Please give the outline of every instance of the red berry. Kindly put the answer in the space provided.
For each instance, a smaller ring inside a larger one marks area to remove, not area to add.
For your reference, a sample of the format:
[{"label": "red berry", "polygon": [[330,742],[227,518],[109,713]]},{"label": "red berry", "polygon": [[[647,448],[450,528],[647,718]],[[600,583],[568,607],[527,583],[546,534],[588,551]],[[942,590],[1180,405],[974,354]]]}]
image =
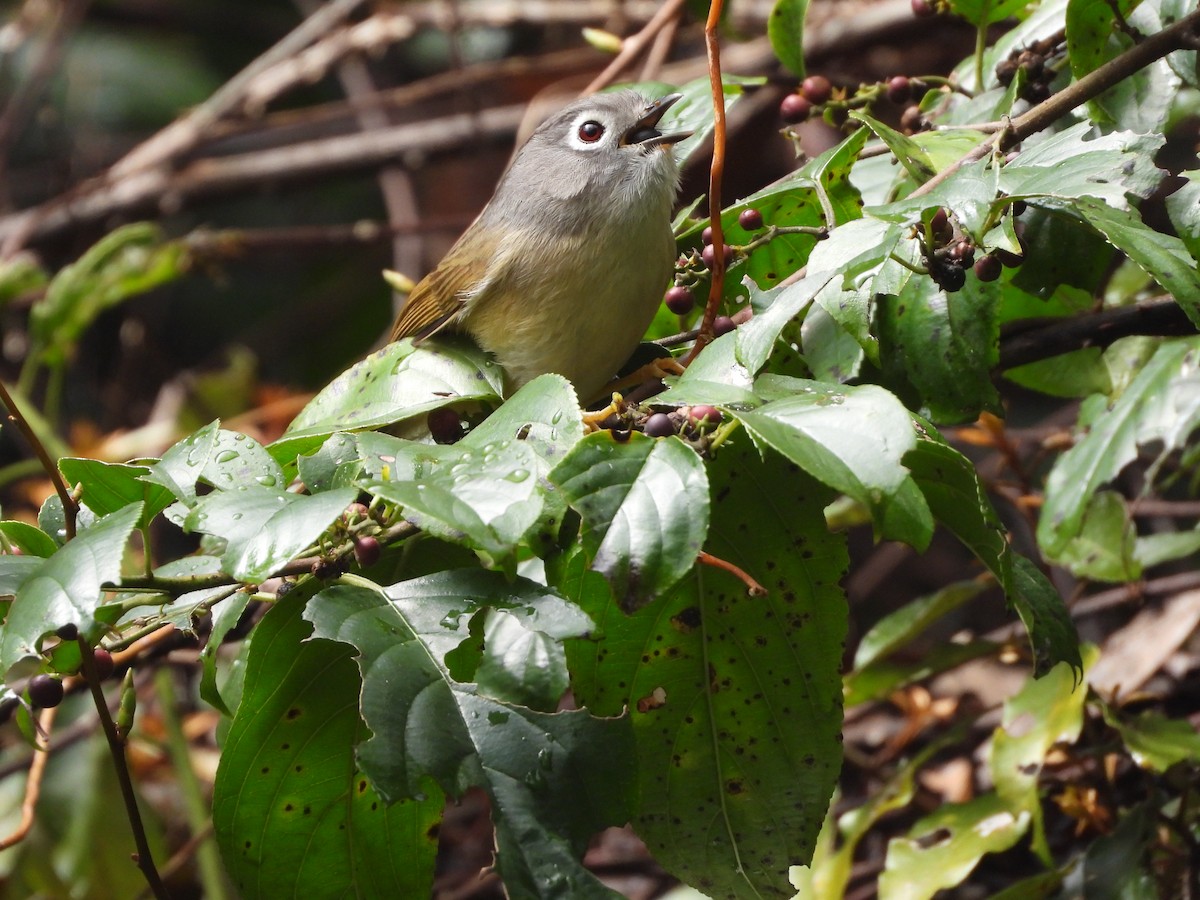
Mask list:
[{"label": "red berry", "polygon": [[379,561],[381,555],[382,547],[377,538],[369,535],[365,535],[354,538],[354,552],[356,560],[361,567],[370,567]]},{"label": "red berry", "polygon": [[935,240],[939,245],[943,245],[949,241],[953,235],[953,231],[949,221],[948,211],[944,208],[938,208],[934,214],[930,222],[930,230]]},{"label": "red berry", "polygon": [[115,670],[115,664],[111,653],[100,647],[98,647],[93,651],[93,655],[97,679],[101,681],[106,680],[112,676]]},{"label": "red berry", "polygon": [[790,124],[796,124],[807,120],[811,114],[813,105],[806,97],[794,93],[786,96],[780,104],[780,115],[783,121]]},{"label": "red berry", "polygon": [[[702,252],[702,259],[706,267],[710,269],[713,267],[715,260],[715,251],[712,244],[705,246]],[[723,244],[723,254],[726,266],[732,262],[734,255],[733,248],[727,244]]]},{"label": "red berry", "polygon": [[974,264],[974,272],[976,277],[983,282],[991,282],[997,280],[1002,272],[1003,266],[999,259],[993,254],[987,254],[978,259]]},{"label": "red berry", "polygon": [[713,324],[713,334],[718,337],[734,331],[737,327],[732,318],[728,316],[721,315],[715,318]]},{"label": "red berry", "polygon": [[675,425],[669,416],[664,413],[654,413],[647,418],[643,426],[643,431],[647,436],[656,438],[669,436],[675,433]]},{"label": "red berry", "polygon": [[461,439],[463,433],[461,420],[457,412],[449,407],[442,407],[429,413],[427,419],[427,425],[434,442],[438,444],[452,444]]},{"label": "red berry", "polygon": [[929,0],[911,0],[911,8],[914,15],[921,18],[929,17],[935,15],[936,9]]},{"label": "red berry", "polygon": [[33,706],[41,708],[52,708],[58,706],[62,701],[65,693],[61,680],[46,674],[38,674],[29,679],[27,689],[30,701]]},{"label": "red berry", "polygon": [[905,104],[911,99],[912,93],[912,88],[910,79],[904,76],[896,76],[887,81],[887,96],[890,101],[898,105]]},{"label": "red berry", "polygon": [[763,227],[763,217],[760,211],[754,208],[745,208],[739,215],[738,221],[740,226],[747,231],[755,231]]},{"label": "red berry", "polygon": [[969,241],[963,240],[954,245],[951,251],[951,256],[965,266],[973,264],[974,258],[974,247]]},{"label": "red berry", "polygon": [[832,84],[826,77],[818,75],[806,77],[800,87],[800,93],[813,104],[818,105],[826,103],[832,95]]},{"label": "red berry", "polygon": [[694,307],[694,295],[689,288],[681,286],[673,286],[665,293],[664,303],[671,312],[677,315],[687,315]]},{"label": "red berry", "polygon": [[691,424],[695,426],[699,426],[705,423],[710,424],[717,424],[721,422],[723,418],[722,412],[709,404],[692,406],[688,413],[688,417]]}]

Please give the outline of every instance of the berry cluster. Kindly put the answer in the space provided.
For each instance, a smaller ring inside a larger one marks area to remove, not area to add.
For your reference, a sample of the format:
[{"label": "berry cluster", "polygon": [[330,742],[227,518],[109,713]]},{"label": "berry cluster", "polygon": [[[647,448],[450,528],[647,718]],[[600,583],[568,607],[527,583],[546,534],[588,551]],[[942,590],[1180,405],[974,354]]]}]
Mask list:
[{"label": "berry cluster", "polygon": [[1051,92],[1050,85],[1057,73],[1056,61],[1066,51],[1063,43],[1054,36],[1015,51],[997,64],[995,71],[998,81],[1005,86],[1010,85],[1020,71],[1025,76],[1020,97],[1030,103],[1039,103],[1049,98]]},{"label": "berry cluster", "polygon": [[[957,233],[946,208],[938,208],[930,220],[926,234],[928,240],[921,240],[924,255],[930,277],[946,292],[952,293],[962,289],[966,280],[966,268],[971,267],[976,277],[983,282],[991,282],[998,279],[1004,267],[1017,267],[1023,262],[1024,256],[1004,249],[997,249],[976,258],[974,245],[965,234]],[[1020,215],[1025,209],[1024,201],[1015,201],[1012,205],[1014,215]]]},{"label": "berry cluster", "polygon": [[706,404],[684,407],[668,412],[654,412],[648,415],[641,424],[641,430],[649,437],[660,438],[678,434],[690,440],[698,440],[723,421],[724,415],[718,408]]},{"label": "berry cluster", "polygon": [[[670,312],[680,316],[688,315],[695,308],[695,297],[694,288],[703,273],[696,268],[694,256],[681,258],[675,284],[664,294],[664,304]],[[739,214],[738,223],[742,229],[748,232],[758,231],[764,227],[764,220],[761,211],[748,206]],[[704,269],[712,269],[716,252],[712,242],[713,236],[712,227],[706,227],[701,234],[702,249],[698,257]],[[719,336],[733,330],[736,324],[729,316],[718,316],[714,323],[714,333]],[[730,265],[737,257],[738,248],[728,244],[723,244],[723,253],[726,266]]]},{"label": "berry cluster", "polygon": [[897,106],[907,106],[901,120],[902,126],[910,133],[921,129],[923,125],[918,104],[930,87],[924,80],[896,75],[883,83],[860,86],[852,96],[845,96],[844,90],[835,98],[833,86],[827,78],[816,75],[805,78],[796,92],[786,96],[780,104],[780,117],[787,124],[794,125],[812,118],[817,112],[822,113],[826,121],[835,126],[842,126],[847,120],[851,109],[868,108],[884,97]]},{"label": "berry cluster", "polygon": [[833,95],[833,86],[825,76],[813,75],[805,78],[796,92],[786,96],[781,103],[780,115],[784,122],[790,124],[797,124],[809,119],[815,110],[830,102]]}]

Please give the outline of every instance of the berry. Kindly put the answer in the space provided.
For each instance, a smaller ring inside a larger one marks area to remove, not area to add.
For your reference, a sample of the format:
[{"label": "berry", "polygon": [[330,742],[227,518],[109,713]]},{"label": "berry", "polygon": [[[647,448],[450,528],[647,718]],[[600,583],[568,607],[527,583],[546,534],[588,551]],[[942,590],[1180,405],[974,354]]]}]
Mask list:
[{"label": "berry", "polygon": [[382,547],[377,538],[369,535],[365,535],[354,538],[354,553],[357,563],[364,568],[372,566],[379,561],[381,555]]},{"label": "berry", "polygon": [[370,511],[366,505],[359,502],[355,502],[348,505],[343,514],[343,519],[348,523],[362,520],[368,518]]},{"label": "berry", "polygon": [[79,634],[78,627],[75,623],[66,623],[58,628],[55,633],[58,638],[63,641],[73,641],[77,639]]},{"label": "berry", "polygon": [[62,702],[64,695],[64,690],[61,680],[46,674],[40,674],[32,677],[28,682],[27,689],[30,701],[33,706],[43,708],[52,708],[57,706]]},{"label": "berry", "polygon": [[963,240],[955,244],[951,251],[951,256],[964,266],[972,265],[974,258],[974,247],[969,241]]},{"label": "berry", "polygon": [[934,214],[930,221],[930,230],[935,240],[939,245],[943,245],[949,241],[953,236],[953,231],[949,221],[948,211],[944,208],[938,208]]},{"label": "berry", "polygon": [[721,315],[716,317],[713,322],[713,332],[715,336],[719,337],[734,331],[737,327],[732,318],[728,316]]},{"label": "berry", "polygon": [[1004,249],[996,249],[994,254],[1004,267],[1013,268],[1019,267],[1024,262],[1024,256]]},{"label": "berry", "polygon": [[[715,261],[715,251],[712,244],[705,246],[702,252],[702,259],[706,267],[712,269]],[[726,266],[730,264],[734,257],[734,249],[726,243],[723,247],[723,254]]]},{"label": "berry", "polygon": [[702,244],[706,246],[712,244],[713,229],[709,226],[702,231],[701,239],[702,237]]},{"label": "berry", "polygon": [[689,422],[694,426],[700,426],[704,424],[717,424],[721,422],[723,418],[721,411],[710,405],[703,404],[691,407],[688,413]]},{"label": "berry", "polygon": [[694,307],[694,295],[689,288],[681,286],[673,286],[667,290],[664,299],[664,303],[671,312],[680,316],[688,314]]},{"label": "berry", "polygon": [[757,231],[763,227],[763,217],[760,211],[754,208],[745,208],[739,215],[738,221],[740,226],[747,231]]},{"label": "berry", "polygon": [[974,264],[974,272],[976,277],[983,282],[991,282],[998,279],[1003,269],[1003,266],[999,259],[993,254],[987,254],[978,259]]},{"label": "berry", "polygon": [[98,647],[94,650],[93,655],[97,679],[101,681],[106,680],[112,676],[115,670],[115,663],[110,652],[102,648]]},{"label": "berry", "polygon": [[902,76],[895,76],[888,81],[886,90],[888,99],[898,105],[905,104],[912,98],[912,86],[909,78]]},{"label": "berry", "polygon": [[669,416],[664,413],[654,413],[647,418],[643,426],[643,431],[647,436],[656,438],[669,436],[675,433],[675,425]]},{"label": "berry", "polygon": [[1015,217],[1020,217],[1027,209],[1027,203],[1022,200],[1015,200],[1011,205],[1012,212]]},{"label": "berry", "polygon": [[455,410],[445,407],[429,412],[427,419],[427,426],[435,443],[440,444],[453,444],[462,438],[462,424],[458,414]]},{"label": "berry", "polygon": [[815,106],[826,103],[832,95],[832,84],[826,77],[818,75],[805,77],[800,87],[800,93]]},{"label": "berry", "polygon": [[961,290],[965,284],[966,278],[964,268],[960,265],[949,264],[944,266],[934,273],[935,280],[944,291],[951,293]]},{"label": "berry", "polygon": [[936,14],[936,9],[929,0],[911,0],[911,8],[913,13],[916,17],[923,18],[930,17]]},{"label": "berry", "polygon": [[807,98],[799,94],[792,93],[784,97],[780,105],[780,116],[785,123],[796,124],[807,120],[811,114],[813,105]]}]

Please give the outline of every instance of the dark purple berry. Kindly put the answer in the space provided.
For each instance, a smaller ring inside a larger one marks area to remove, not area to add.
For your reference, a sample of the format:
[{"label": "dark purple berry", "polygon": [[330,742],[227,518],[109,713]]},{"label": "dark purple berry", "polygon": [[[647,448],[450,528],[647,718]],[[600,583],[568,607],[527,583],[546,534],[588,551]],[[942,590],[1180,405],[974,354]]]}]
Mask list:
[{"label": "dark purple berry", "polygon": [[434,442],[438,444],[452,444],[461,439],[463,433],[461,421],[458,412],[445,406],[429,412],[427,419],[427,425]]},{"label": "dark purple berry", "polygon": [[691,407],[688,413],[689,422],[694,426],[699,426],[705,423],[714,425],[720,423],[724,417],[721,411],[710,405],[703,404]]},{"label": "dark purple berry", "polygon": [[991,282],[998,279],[1003,269],[1003,266],[999,259],[993,254],[987,254],[978,259],[974,264],[974,272],[976,277],[983,282]]},{"label": "dark purple berry", "polygon": [[936,9],[929,0],[911,0],[911,8],[914,15],[920,18],[930,17],[936,14]]},{"label": "dark purple berry", "polygon": [[647,436],[657,438],[669,436],[675,433],[675,425],[669,416],[664,413],[654,413],[646,419],[642,429]]},{"label": "dark purple berry", "polygon": [[998,249],[993,252],[997,259],[1001,262],[1004,267],[1013,268],[1019,267],[1024,262],[1024,256],[1004,249]]},{"label": "dark purple berry", "polygon": [[938,208],[934,214],[930,221],[930,230],[934,239],[939,246],[948,243],[953,236],[953,230],[950,224],[948,212],[945,208]]},{"label": "dark purple berry", "polygon": [[1027,209],[1027,203],[1022,200],[1015,200],[1011,205],[1012,212],[1015,217],[1020,217]]},{"label": "dark purple berry", "polygon": [[357,563],[364,568],[372,566],[379,561],[383,549],[377,538],[369,535],[364,535],[354,538],[354,553]]},{"label": "dark purple berry", "polygon": [[783,121],[789,124],[796,124],[806,121],[810,116],[814,105],[805,97],[799,94],[793,93],[785,96],[780,105],[780,116]]},{"label": "dark purple berry", "polygon": [[800,87],[801,94],[813,104],[818,105],[826,103],[832,95],[832,83],[822,75],[813,75],[805,78]]},{"label": "dark purple berry", "polygon": [[974,260],[974,247],[969,241],[963,240],[955,244],[951,251],[951,256],[964,266],[968,266],[972,264]]},{"label": "dark purple berry", "polygon": [[732,318],[728,316],[722,315],[716,317],[713,322],[713,332],[715,336],[719,337],[734,331],[737,327]]},{"label": "dark purple berry", "polygon": [[64,689],[61,680],[46,674],[39,674],[30,678],[27,687],[30,702],[34,707],[45,708],[52,708],[57,706],[62,702],[64,695]]},{"label": "dark purple berry", "polygon": [[906,104],[912,98],[912,86],[909,78],[901,75],[891,78],[887,83],[886,93],[889,100],[898,105]]},{"label": "dark purple berry", "polygon": [[680,316],[688,314],[694,307],[694,295],[689,288],[681,286],[673,286],[667,290],[664,299],[664,303],[671,312]]},{"label": "dark purple berry", "polygon": [[97,679],[101,681],[106,680],[112,676],[115,670],[115,662],[110,652],[102,648],[98,647],[93,651],[93,657]]},{"label": "dark purple berry", "polygon": [[[712,269],[715,261],[715,251],[712,244],[705,246],[702,252],[702,259],[706,267]],[[723,244],[723,254],[726,266],[730,264],[734,257],[734,250],[729,244]]]},{"label": "dark purple berry", "polygon": [[707,246],[712,244],[713,230],[711,226],[706,226],[701,235],[703,245]]},{"label": "dark purple berry", "polygon": [[764,223],[762,215],[760,211],[754,208],[745,208],[739,215],[738,221],[740,226],[747,231],[756,231],[762,228]]},{"label": "dark purple berry", "polygon": [[957,265],[945,265],[935,273],[935,280],[944,291],[951,293],[961,290],[965,284],[966,278],[964,267]]}]

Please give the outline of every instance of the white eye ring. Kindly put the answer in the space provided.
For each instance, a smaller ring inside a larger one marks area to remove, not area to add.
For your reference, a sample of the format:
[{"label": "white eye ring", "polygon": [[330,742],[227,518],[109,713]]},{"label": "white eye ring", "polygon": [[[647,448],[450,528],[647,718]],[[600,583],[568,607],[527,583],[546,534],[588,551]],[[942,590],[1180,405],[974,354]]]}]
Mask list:
[{"label": "white eye ring", "polygon": [[568,135],[568,140],[571,146],[578,150],[592,151],[603,144],[609,130],[606,124],[593,112],[586,112],[577,117],[572,123]]}]

